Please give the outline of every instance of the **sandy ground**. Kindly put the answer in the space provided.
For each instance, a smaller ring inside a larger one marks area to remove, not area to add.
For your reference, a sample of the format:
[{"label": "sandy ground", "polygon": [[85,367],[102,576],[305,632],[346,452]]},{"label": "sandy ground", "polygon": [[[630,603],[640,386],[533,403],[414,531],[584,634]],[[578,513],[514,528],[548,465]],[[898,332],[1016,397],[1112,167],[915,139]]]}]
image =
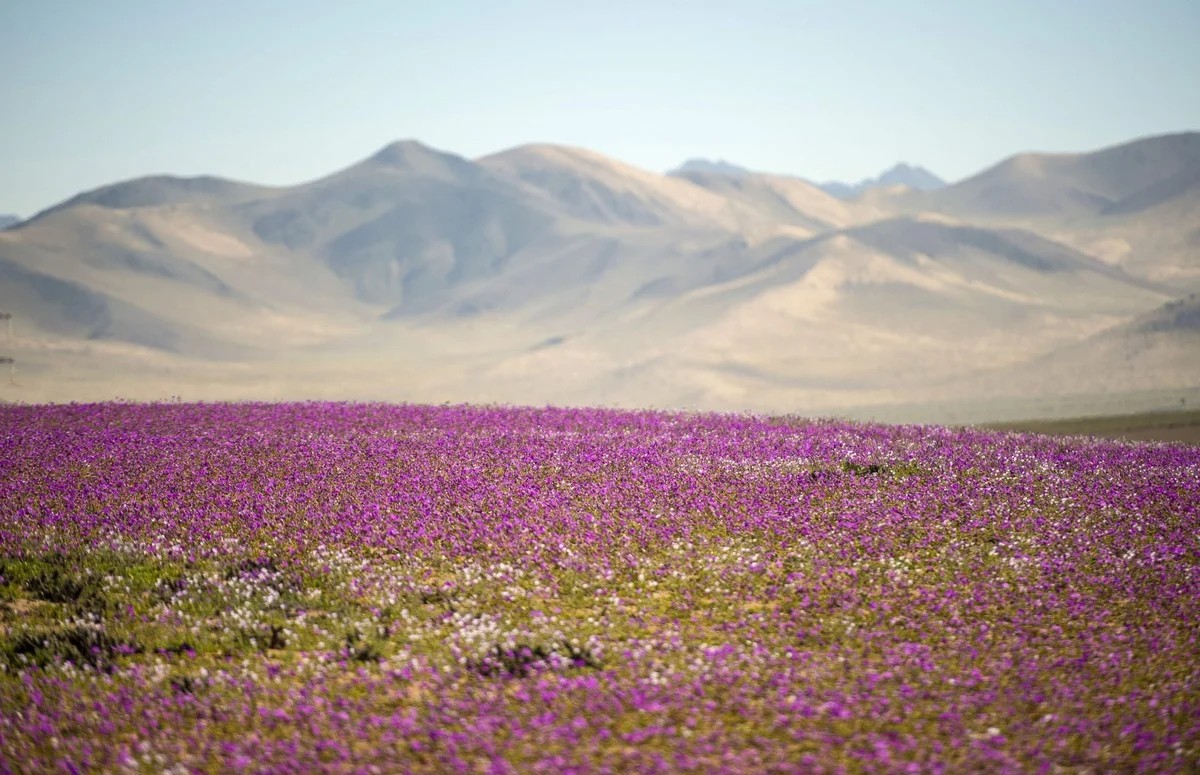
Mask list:
[{"label": "sandy ground", "polygon": [[[682,373],[610,374],[598,383],[587,355],[532,361],[517,375],[498,371],[494,354],[455,346],[451,337],[444,341],[396,341],[387,349],[298,353],[242,362],[199,361],[121,345],[81,345],[68,343],[20,354],[14,380],[10,380],[6,365],[0,373],[0,402],[55,403],[118,400],[151,401],[228,401],[339,400],[421,403],[495,403],[515,405],[559,405],[730,411],[847,418],[894,423],[965,424],[1155,413],[1200,407],[1200,387],[1134,391],[1106,390],[1070,395],[968,395],[924,398],[920,389],[779,388],[758,393],[731,382],[725,385],[704,382],[710,372]],[[1186,422],[1116,426],[1110,431],[1134,438],[1176,438],[1191,440],[1198,421],[1194,417]]]}]

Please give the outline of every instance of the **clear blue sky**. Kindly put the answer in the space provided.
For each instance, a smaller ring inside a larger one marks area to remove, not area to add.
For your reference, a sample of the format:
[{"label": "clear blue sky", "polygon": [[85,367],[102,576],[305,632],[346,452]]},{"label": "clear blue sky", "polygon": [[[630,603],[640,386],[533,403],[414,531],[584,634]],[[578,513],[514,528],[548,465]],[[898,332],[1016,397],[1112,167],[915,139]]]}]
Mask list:
[{"label": "clear blue sky", "polygon": [[692,156],[721,157],[749,167],[820,179],[858,180],[902,160],[924,165],[949,180],[966,176],[1014,152],[1087,150],[1145,135],[1200,128],[1200,0],[1028,0],[935,2],[606,1],[506,2],[303,0],[1,0],[0,5],[0,211],[27,215],[84,189],[148,173],[215,174],[277,185],[311,179],[358,160],[390,141],[410,137],[469,158],[530,141],[582,145],[646,168],[665,170]]}]

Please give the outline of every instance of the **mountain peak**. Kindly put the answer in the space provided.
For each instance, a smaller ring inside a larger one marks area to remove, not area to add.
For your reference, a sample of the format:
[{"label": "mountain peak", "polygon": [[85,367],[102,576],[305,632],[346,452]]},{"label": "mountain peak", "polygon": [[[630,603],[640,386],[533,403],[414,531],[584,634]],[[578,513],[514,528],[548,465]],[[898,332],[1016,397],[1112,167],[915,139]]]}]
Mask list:
[{"label": "mountain peak", "polygon": [[353,166],[350,170],[359,172],[382,171],[398,171],[443,178],[453,178],[476,175],[478,171],[475,165],[460,156],[433,148],[413,139],[393,141],[384,146],[362,162]]},{"label": "mountain peak", "polygon": [[921,166],[900,162],[877,177],[868,187],[883,185],[887,186],[900,184],[916,190],[932,190],[946,186],[945,181]]},{"label": "mountain peak", "polygon": [[927,199],[922,206],[939,208],[961,214],[987,218],[1094,214],[1099,215],[1132,214],[1200,190],[1200,133],[1187,132],[1141,138],[1083,153],[1027,152],[1015,154]]},{"label": "mountain peak", "polygon": [[836,197],[846,199],[856,197],[873,188],[903,186],[911,189],[926,191],[944,187],[947,183],[921,166],[900,162],[874,178],[866,178],[855,184],[846,183],[841,181],[829,181],[818,184],[819,188]]},{"label": "mountain peak", "polygon": [[581,175],[589,178],[606,180],[620,188],[633,181],[642,186],[648,185],[657,186],[662,176],[589,149],[567,145],[539,143],[518,146],[478,159],[477,163],[489,169],[517,174],[522,178],[544,180],[547,175],[574,177]]},{"label": "mountain peak", "polygon": [[533,161],[576,161],[591,164],[600,163],[611,166],[616,165],[629,166],[591,149],[562,144],[538,142],[524,144],[491,154],[478,160],[480,162],[507,160],[520,160],[527,163]]},{"label": "mountain peak", "polygon": [[411,166],[415,161],[442,154],[432,148],[412,139],[393,141],[384,146],[368,158],[369,163],[386,166],[405,167]]},{"label": "mountain peak", "polygon": [[686,161],[670,174],[694,173],[717,174],[738,177],[754,174],[749,170],[722,159],[712,160],[704,158],[693,158]]}]

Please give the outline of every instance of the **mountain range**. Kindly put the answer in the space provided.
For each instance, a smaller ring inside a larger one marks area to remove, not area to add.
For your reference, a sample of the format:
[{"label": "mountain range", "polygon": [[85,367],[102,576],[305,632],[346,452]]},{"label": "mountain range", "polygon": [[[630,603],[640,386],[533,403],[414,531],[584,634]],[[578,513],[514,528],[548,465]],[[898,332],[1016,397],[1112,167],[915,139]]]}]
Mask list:
[{"label": "mountain range", "polygon": [[923,167],[910,165],[906,163],[899,163],[874,178],[864,179],[853,185],[837,181],[830,181],[818,184],[824,191],[840,198],[850,198],[858,196],[873,188],[902,186],[919,191],[932,191],[946,186],[946,182]]},{"label": "mountain range", "polygon": [[[854,184],[837,181],[827,181],[812,184],[827,193],[842,199],[854,198],[874,188],[903,186],[920,191],[934,190],[945,186],[946,182],[922,167],[899,163],[876,177],[864,179]],[[762,174],[723,160],[714,161],[695,157],[686,161],[670,174],[686,177],[691,174],[714,175],[724,175],[734,177],[742,177]]]},{"label": "mountain range", "polygon": [[6,344],[18,363],[18,382],[0,387],[0,399],[28,401],[127,398],[261,399],[306,398],[620,405],[845,414],[931,421],[993,419],[1055,401],[1053,412],[1077,413],[1124,395],[1141,408],[1200,396],[1200,338],[1194,293],[1200,289],[1200,132],[1142,139],[1084,154],[1018,154],[953,185],[930,189],[884,184],[845,200],[799,178],[691,164],[663,176],[580,148],[531,144],[472,160],[412,141],[394,142],[350,167],[301,185],[274,187],[210,177],[150,176],[85,191],[0,233],[0,309],[14,313],[14,335]]},{"label": "mountain range", "polygon": [[21,219],[18,216],[6,214],[0,214],[0,230],[1,230],[20,222]]}]

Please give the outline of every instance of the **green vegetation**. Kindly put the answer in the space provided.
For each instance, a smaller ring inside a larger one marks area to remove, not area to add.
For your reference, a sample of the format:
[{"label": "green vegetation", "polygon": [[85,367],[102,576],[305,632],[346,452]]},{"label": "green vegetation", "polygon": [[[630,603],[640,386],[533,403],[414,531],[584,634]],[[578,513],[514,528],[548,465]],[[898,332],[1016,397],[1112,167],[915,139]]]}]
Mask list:
[{"label": "green vegetation", "polygon": [[1112,439],[1125,439],[1143,441],[1179,441],[1191,444],[1200,444],[1200,409],[1075,418],[1059,420],[1034,420],[989,424],[985,426],[993,429],[1070,436],[1093,436]]}]

